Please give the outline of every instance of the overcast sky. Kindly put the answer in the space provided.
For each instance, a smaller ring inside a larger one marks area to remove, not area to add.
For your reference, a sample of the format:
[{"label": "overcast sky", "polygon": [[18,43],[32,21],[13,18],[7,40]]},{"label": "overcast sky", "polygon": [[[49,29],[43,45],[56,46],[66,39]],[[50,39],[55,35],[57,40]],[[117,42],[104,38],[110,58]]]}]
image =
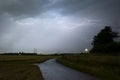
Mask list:
[{"label": "overcast sky", "polygon": [[120,32],[120,0],[0,0],[0,52],[16,52],[20,51],[27,52],[33,52],[34,48],[36,48],[38,52],[46,53],[50,53],[55,52],[53,53],[60,52],[79,52],[84,51],[85,47],[89,49],[93,46],[91,46],[91,42],[93,38],[104,26],[108,25],[112,26],[113,30]]}]

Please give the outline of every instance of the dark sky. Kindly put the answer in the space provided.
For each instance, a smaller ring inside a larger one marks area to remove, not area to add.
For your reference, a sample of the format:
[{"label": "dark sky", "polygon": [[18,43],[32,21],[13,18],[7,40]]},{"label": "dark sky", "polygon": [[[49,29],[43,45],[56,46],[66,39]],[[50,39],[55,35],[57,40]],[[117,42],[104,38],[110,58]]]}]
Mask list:
[{"label": "dark sky", "polygon": [[91,46],[91,42],[93,38],[93,36],[97,34],[104,26],[108,25],[112,26],[113,30],[120,32],[120,0],[0,0],[0,52],[16,52],[21,51],[28,52],[32,52],[35,47],[39,52],[47,53],[56,52],[79,52],[84,51],[85,47],[89,49],[93,46]]}]

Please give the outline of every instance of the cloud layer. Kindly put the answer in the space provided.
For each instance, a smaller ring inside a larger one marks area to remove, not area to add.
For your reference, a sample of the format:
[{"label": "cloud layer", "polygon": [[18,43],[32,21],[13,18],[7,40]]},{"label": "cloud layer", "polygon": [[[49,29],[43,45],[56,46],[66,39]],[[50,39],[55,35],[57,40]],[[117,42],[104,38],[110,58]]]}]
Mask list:
[{"label": "cloud layer", "polygon": [[100,31],[103,27],[107,25],[111,25],[115,31],[120,32],[120,15],[119,17],[120,11],[120,1],[118,0],[1,0],[0,3],[0,52],[17,52],[19,51],[32,52],[34,48],[37,48],[39,52],[80,52],[84,50],[86,48],[91,48],[91,42],[94,35]]}]

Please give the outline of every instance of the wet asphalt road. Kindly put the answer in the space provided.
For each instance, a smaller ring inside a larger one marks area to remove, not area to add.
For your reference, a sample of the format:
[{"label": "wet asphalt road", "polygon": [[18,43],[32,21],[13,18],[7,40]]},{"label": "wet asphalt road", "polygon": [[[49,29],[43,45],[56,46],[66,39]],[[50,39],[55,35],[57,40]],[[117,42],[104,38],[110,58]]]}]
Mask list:
[{"label": "wet asphalt road", "polygon": [[42,73],[44,80],[99,80],[96,78],[91,76],[77,71],[70,68],[64,66],[58,63],[57,63],[55,59],[51,59],[45,62],[40,64],[39,67]]}]

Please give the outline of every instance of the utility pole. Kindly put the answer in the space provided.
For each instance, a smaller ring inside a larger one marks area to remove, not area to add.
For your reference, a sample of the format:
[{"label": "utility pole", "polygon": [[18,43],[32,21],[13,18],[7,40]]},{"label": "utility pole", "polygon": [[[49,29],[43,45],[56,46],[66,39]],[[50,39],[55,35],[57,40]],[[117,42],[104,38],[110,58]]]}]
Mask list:
[{"label": "utility pole", "polygon": [[37,49],[35,47],[34,49],[34,53],[37,53]]}]

